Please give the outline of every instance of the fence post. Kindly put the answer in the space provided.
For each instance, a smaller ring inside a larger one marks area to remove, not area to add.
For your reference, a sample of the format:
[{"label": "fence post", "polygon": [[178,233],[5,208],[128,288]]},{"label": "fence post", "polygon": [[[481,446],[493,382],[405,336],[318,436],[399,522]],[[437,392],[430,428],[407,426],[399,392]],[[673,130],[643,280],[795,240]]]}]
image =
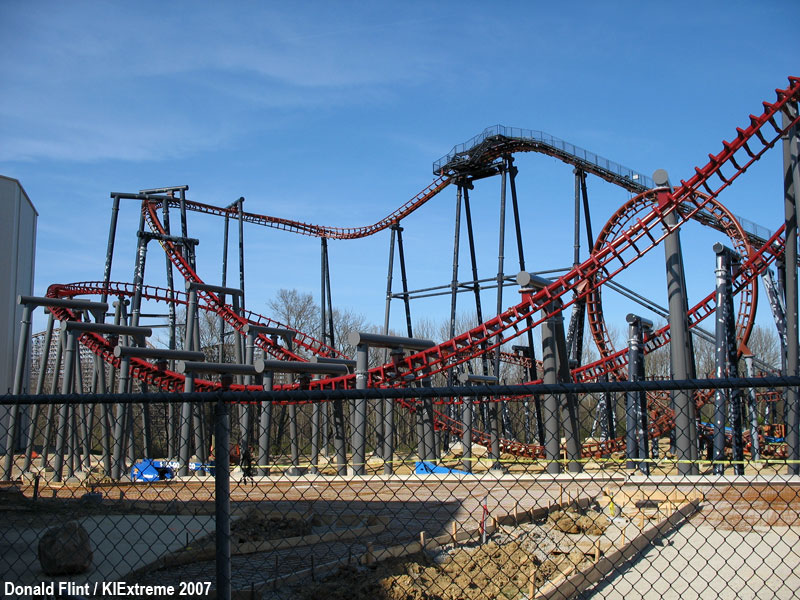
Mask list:
[{"label": "fence post", "polygon": [[229,479],[230,461],[230,450],[229,446],[230,428],[229,406],[221,398],[216,402],[215,421],[215,494],[216,536],[216,560],[217,598],[221,600],[231,600],[231,556],[230,533],[230,483]]}]

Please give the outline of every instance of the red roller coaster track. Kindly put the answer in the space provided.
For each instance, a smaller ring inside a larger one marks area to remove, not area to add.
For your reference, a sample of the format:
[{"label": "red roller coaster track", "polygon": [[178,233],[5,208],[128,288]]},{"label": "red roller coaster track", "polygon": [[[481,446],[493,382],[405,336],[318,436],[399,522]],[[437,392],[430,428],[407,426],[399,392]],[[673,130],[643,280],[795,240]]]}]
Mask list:
[{"label": "red roller coaster track", "polygon": [[[601,353],[600,360],[573,370],[575,381],[592,380],[605,373],[620,374],[627,361],[627,350],[614,351],[604,327],[599,289],[603,285],[659,244],[672,230],[693,219],[726,232],[745,261],[736,276],[734,291],[745,291],[739,314],[739,339],[746,341],[752,322],[755,294],[754,279],[783,253],[782,227],[759,249],[752,249],[736,220],[715,198],[800,121],[786,106],[800,98],[800,78],[790,76],[788,88],[776,90],[776,102],[764,102],[761,115],[751,115],[747,128],[737,128],[734,140],[722,142],[723,148],[717,155],[710,154],[708,162],[674,190],[660,190],[657,202],[653,190],[641,193],[619,209],[604,228],[589,258],[536,293],[524,293],[521,302],[483,323],[432,348],[406,356],[399,362],[377,366],[368,372],[369,386],[401,386],[439,373],[500,347],[582,298],[588,302],[591,328]],[[245,221],[306,235],[351,240],[380,232],[419,208],[454,180],[442,175],[415,197],[375,225],[353,228],[332,228],[244,212]],[[184,378],[175,372],[159,369],[147,361],[131,358],[131,376],[168,391],[183,391]],[[247,322],[278,324],[253,312],[241,317],[211,292],[198,293],[203,307],[222,317],[233,328],[240,331]],[[86,283],[49,286],[48,297],[59,297],[90,294],[132,295],[132,284],[112,284],[107,288],[101,283]],[[672,427],[672,415],[662,399],[651,398],[651,435],[660,435]],[[111,343],[100,335],[85,333],[79,340],[105,361],[119,369]],[[162,247],[187,281],[201,282],[176,245],[162,240]],[[542,447],[504,439],[501,443],[502,451],[529,457],[543,457]],[[335,356],[337,351],[298,331],[297,345],[315,355]],[[354,374],[312,381],[311,389],[355,388]],[[713,293],[689,310],[690,326],[694,326],[715,311]],[[303,360],[300,356],[272,343],[265,335],[256,341],[269,354],[285,360]],[[165,233],[158,217],[159,200],[145,200],[142,207],[151,230]],[[584,444],[583,454],[588,456],[624,448],[624,440]],[[234,210],[187,201],[187,209],[221,216],[238,214]],[[436,427],[460,435],[462,425],[441,412],[435,411]],[[646,339],[647,352],[669,342],[669,327],[664,327]],[[159,301],[171,301],[168,290],[148,286],[142,289],[143,297]],[[216,389],[220,385],[209,381],[195,381],[197,391]],[[76,318],[69,310],[58,309],[53,312],[60,320]],[[487,433],[472,431],[476,443],[488,444]],[[506,152],[537,150],[522,145],[506,148]],[[779,125],[777,118],[781,112],[789,116],[788,125]],[[669,227],[664,219],[674,212],[678,223]],[[186,303],[185,296],[174,292],[175,302]]]}]

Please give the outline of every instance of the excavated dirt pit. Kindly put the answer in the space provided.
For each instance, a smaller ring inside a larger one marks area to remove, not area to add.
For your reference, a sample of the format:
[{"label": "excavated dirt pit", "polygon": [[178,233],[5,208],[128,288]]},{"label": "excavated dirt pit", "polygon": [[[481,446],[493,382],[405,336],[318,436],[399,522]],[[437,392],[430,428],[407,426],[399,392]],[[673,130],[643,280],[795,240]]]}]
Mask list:
[{"label": "excavated dirt pit", "polygon": [[503,598],[517,598],[528,593],[532,577],[537,588],[563,573],[589,566],[593,556],[579,549],[579,541],[585,549],[587,540],[598,540],[610,523],[605,516],[590,509],[581,513],[572,511],[552,513],[547,520],[511,527],[501,526],[484,545],[474,541],[456,545],[452,544],[406,556],[385,560],[371,566],[343,567],[320,582],[295,589],[294,598],[305,600],[324,598],[331,600],[441,600]]}]

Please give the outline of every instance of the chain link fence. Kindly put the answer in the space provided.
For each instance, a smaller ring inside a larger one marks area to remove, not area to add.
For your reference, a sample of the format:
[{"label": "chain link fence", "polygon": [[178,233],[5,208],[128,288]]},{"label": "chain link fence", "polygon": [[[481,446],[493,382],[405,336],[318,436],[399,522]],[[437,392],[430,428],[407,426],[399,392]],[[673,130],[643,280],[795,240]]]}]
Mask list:
[{"label": "chain link fence", "polygon": [[[782,414],[785,385],[800,385],[798,377],[756,379],[624,382],[549,385],[515,386],[140,395],[4,396],[19,409],[18,444],[0,494],[0,564],[5,597],[163,597],[456,599],[461,598],[796,598],[800,589],[800,482],[787,458],[784,426],[770,423],[770,414]],[[758,456],[748,429],[723,428],[723,453],[714,453],[713,392],[727,400],[752,391],[757,418]],[[670,393],[689,390],[697,404],[695,459],[687,461],[696,474],[686,474],[676,451]],[[549,459],[540,423],[551,397],[558,407],[558,455]],[[626,445],[626,424],[641,397],[646,399],[634,450]],[[570,405],[578,417],[578,454],[571,449]],[[355,463],[361,441],[355,429],[363,426],[363,464]],[[189,442],[189,464],[181,462],[179,445]],[[734,457],[737,435],[744,450],[742,460]],[[387,406],[392,406],[391,430],[386,427]]]}]

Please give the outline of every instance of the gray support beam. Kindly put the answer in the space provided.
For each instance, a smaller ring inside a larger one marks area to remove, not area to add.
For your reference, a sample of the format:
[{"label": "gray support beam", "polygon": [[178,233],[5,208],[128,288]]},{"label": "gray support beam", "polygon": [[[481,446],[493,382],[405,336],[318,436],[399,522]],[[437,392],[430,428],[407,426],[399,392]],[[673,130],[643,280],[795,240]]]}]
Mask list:
[{"label": "gray support beam", "polygon": [[[69,425],[70,410],[68,405],[63,404],[59,407],[58,426],[56,440],[56,448],[54,460],[54,482],[62,482],[64,461],[67,457],[68,465],[72,464],[72,456],[66,457],[67,446],[71,431]],[[75,331],[66,328],[65,355],[61,393],[65,395],[72,393],[73,389],[75,345]]]},{"label": "gray support beam", "polygon": [[392,288],[394,261],[396,234],[396,229],[394,225],[390,229],[390,239],[388,263],[385,308],[383,334],[388,336],[389,328],[390,313],[392,294]]},{"label": "gray support beam", "polygon": [[[551,474],[561,473],[560,454],[560,437],[559,398],[553,394],[544,395],[542,406],[543,411],[545,457],[547,461],[547,472]],[[542,323],[542,350],[543,384],[554,384],[558,382],[558,368],[556,334],[556,322],[557,316],[551,316]]]},{"label": "gray support beam", "polygon": [[[759,435],[760,430],[758,420],[757,402],[755,388],[750,388],[747,392],[747,399],[748,419],[750,428],[751,444],[751,457],[753,461],[757,461],[761,459],[761,451]],[[747,353],[744,357],[746,372],[746,376],[750,378],[754,377],[753,360],[753,356]]]},{"label": "gray support beam", "polygon": [[[31,313],[34,307],[30,304],[24,304],[20,329],[20,333],[16,363],[15,374],[13,383],[12,394],[17,395],[22,394],[24,376],[28,360],[28,343],[30,336]],[[14,403],[10,408],[3,469],[0,480],[11,480],[13,473],[13,464],[14,456],[19,440],[19,420],[20,406]]]},{"label": "gray support beam", "polygon": [[353,346],[357,346],[360,344],[366,344],[371,347],[394,348],[401,348],[408,350],[420,351],[436,346],[434,341],[425,339],[387,335],[378,334],[366,332],[359,332],[351,331],[348,335],[348,343]]},{"label": "gray support beam", "polygon": [[[361,476],[366,474],[366,419],[367,403],[366,399],[358,399],[353,402],[351,421],[352,431],[352,474]],[[368,368],[368,357],[369,347],[367,342],[356,343],[356,389],[362,390],[367,388]],[[352,333],[349,339],[353,338]]]},{"label": "gray support beam", "polygon": [[[715,372],[717,378],[728,377],[736,378],[738,374],[737,363],[738,359],[732,284],[733,264],[739,263],[739,254],[717,242],[713,248],[716,254],[716,335]],[[727,420],[731,428],[731,443],[735,474],[744,475],[743,431],[741,395],[739,390],[717,390],[715,395],[713,456],[715,474],[725,474],[725,465],[721,461],[725,461],[726,431],[726,402],[727,404]]]},{"label": "gray support beam", "polygon": [[[788,132],[783,141],[784,195],[784,207],[786,228],[785,255],[786,275],[785,286],[786,290],[787,364],[787,375],[794,376],[800,374],[800,363],[798,355],[798,293],[797,270],[797,196],[800,189],[800,132],[795,124]],[[789,473],[795,475],[800,474],[800,394],[797,388],[788,388],[786,399],[786,416],[787,458],[790,462]],[[790,114],[782,113],[784,128],[797,116],[798,110],[797,103],[789,103],[786,107]]]},{"label": "gray support beam", "polygon": [[[499,216],[498,247],[498,269],[496,277],[497,288],[496,293],[496,314],[501,314],[503,309],[503,284],[505,276],[504,268],[506,210],[506,198],[509,161],[507,155],[503,160],[503,165],[501,175],[501,182]],[[489,406],[489,420],[498,419],[498,410],[502,416],[502,431],[506,436],[514,437],[510,429],[511,425],[510,421],[507,417],[506,408],[503,402],[492,402]],[[497,345],[494,355],[494,375],[499,381],[501,365],[500,359],[501,345]],[[499,424],[492,424],[492,429],[495,435],[500,435]],[[497,445],[498,453],[495,460],[499,460],[499,436]],[[500,468],[498,462],[492,468]],[[494,452],[494,442],[490,451]],[[500,333],[497,338],[500,339]]]},{"label": "gray support beam", "polygon": [[[626,440],[627,468],[632,469],[638,468],[645,476],[650,474],[648,435],[649,430],[646,393],[642,391],[630,392],[626,395]],[[628,314],[626,318],[628,323],[629,375],[629,381],[643,381],[645,377],[644,350],[644,341],[645,333],[652,331],[653,324],[648,320],[633,314]]]},{"label": "gray support beam", "polygon": [[205,355],[201,352],[146,347],[117,345],[114,349],[113,354],[116,358],[127,357],[134,357],[148,359],[155,359],[177,361],[204,361]]},{"label": "gray support beam", "polygon": [[[473,469],[472,452],[472,420],[473,412],[472,408],[473,398],[464,398],[462,402],[462,424],[463,428],[462,435],[462,464],[465,470],[471,473]],[[460,373],[458,379],[460,384],[465,385],[495,385],[499,382],[496,377],[467,373]],[[491,456],[497,449],[499,455],[499,439],[498,446],[495,450],[490,447],[490,459],[494,460],[492,469],[498,469],[497,457]],[[491,437],[490,446],[494,445],[495,438]]]},{"label": "gray support beam", "polygon": [[244,250],[243,227],[243,207],[244,197],[240,197],[237,201],[238,222],[239,264],[239,281],[242,294],[241,299],[241,309],[243,313],[245,309],[245,263]]},{"label": "gray support beam", "polygon": [[[332,412],[333,445],[337,475],[347,475],[346,431],[343,400],[332,400],[331,414]],[[383,413],[384,423],[384,431],[388,432],[388,436],[383,437],[384,449],[383,456],[386,461],[384,465],[384,473],[391,474],[392,470],[391,458],[394,452],[393,403],[392,399],[386,399]],[[315,356],[311,358],[310,364],[337,365],[345,367],[345,371],[337,370],[332,374],[342,374],[356,370],[357,361],[342,359],[327,358]]]},{"label": "gray support beam", "polygon": [[[221,287],[225,289],[227,281],[227,261],[229,238],[229,216],[226,212],[224,219],[224,228],[222,250],[222,260]],[[218,326],[218,350],[217,363],[225,363],[225,320],[221,314],[217,316]],[[219,294],[219,299],[221,304],[225,304],[225,294]]]},{"label": "gray support beam", "polygon": [[[52,311],[48,311],[48,323],[46,328],[36,385],[35,394],[39,395],[43,393],[44,385],[47,372],[55,320]],[[26,472],[30,470],[35,439],[41,407],[42,406],[38,404],[33,406],[33,412],[29,426],[25,458],[22,471]],[[47,446],[48,440],[44,438],[43,445],[43,450]],[[41,467],[45,467],[44,462]],[[56,377],[54,370],[54,378]]]},{"label": "gray support beam", "polygon": [[[271,430],[273,406],[270,401],[262,401],[260,407],[258,445],[258,474],[262,476],[269,476],[270,470],[268,466],[270,458]],[[263,389],[270,392],[273,388],[274,375],[272,371],[265,371],[263,374]]]},{"label": "gray support beam", "polygon": [[[189,476],[189,465],[191,454],[192,403],[184,401],[181,404],[179,430],[178,448],[179,468],[179,475],[184,476]],[[184,392],[189,393],[194,391],[194,378],[192,374],[188,374],[184,380]]]},{"label": "gray support beam", "polygon": [[[53,378],[51,384],[50,392],[53,396],[58,392],[59,380],[61,369],[63,351],[66,345],[66,331],[63,327],[59,329],[59,338],[57,342],[56,353],[53,368]],[[47,466],[50,447],[50,440],[54,423],[55,405],[50,405],[47,412],[43,446],[42,449],[42,467]]]},{"label": "gray support beam", "polygon": [[[468,239],[471,263],[472,283],[472,287],[475,299],[476,313],[476,319],[479,324],[483,322],[482,308],[480,294],[480,286],[478,283],[478,274],[477,261],[474,236],[468,190],[472,188],[469,182],[462,183],[463,191],[463,195],[465,219],[465,223],[467,227]],[[483,361],[484,375],[488,375],[487,367],[484,356]]]},{"label": "gray support beam", "polygon": [[[458,184],[456,192],[456,198],[453,252],[452,275],[450,287],[450,296],[451,294],[449,329],[448,339],[453,339],[455,336],[455,331],[457,304],[459,263],[460,243],[461,209],[462,199],[462,188]],[[451,418],[455,417],[452,410],[456,407],[451,398],[447,406],[447,416]],[[447,372],[447,385],[452,386],[454,382],[454,370],[450,368]],[[449,445],[449,433],[445,431],[446,438],[445,447]]]},{"label": "gray support beam", "polygon": [[196,334],[197,310],[197,291],[190,284],[188,294],[188,301],[186,313],[186,321],[185,330],[184,349],[190,351],[201,350],[200,345],[200,341]]},{"label": "gray support beam", "polygon": [[[687,304],[685,278],[679,229],[677,227],[677,211],[672,211],[664,219],[665,226],[670,232],[664,241],[667,282],[670,334],[670,354],[671,374],[674,379],[688,379],[694,371],[693,364],[694,359],[690,342],[687,312],[684,308]],[[677,468],[680,475],[697,475],[697,443],[695,404],[692,393],[686,391],[676,391],[671,394],[672,407],[675,413],[675,450],[678,461]],[[665,204],[671,194],[668,174],[659,168],[652,176],[656,185],[663,188],[657,192],[658,201]]]},{"label": "gray support beam", "polygon": [[[437,451],[436,434],[434,426],[433,405],[433,398],[426,397],[418,400],[418,413],[420,430],[422,435],[422,460],[433,461],[437,459]],[[420,387],[431,387],[431,379],[427,377],[419,382]]]},{"label": "gray support beam", "polygon": [[399,224],[395,224],[391,227],[397,232],[397,241],[398,255],[401,273],[401,282],[403,293],[403,298],[406,320],[406,327],[408,336],[412,338],[413,334],[410,307],[410,301],[408,289],[408,284],[406,272],[405,257],[403,241],[402,235],[403,229]]},{"label": "gray support beam", "polygon": [[[301,474],[300,469],[300,456],[299,441],[298,420],[297,405],[294,403],[288,405],[289,425],[290,450],[291,458],[291,467],[288,472],[289,475],[298,476]],[[307,379],[307,376],[301,377]]]},{"label": "gray support beam", "polygon": [[[125,446],[124,441],[127,433],[125,425],[128,411],[128,406],[123,404],[117,404],[116,409],[114,429],[113,435],[114,445],[112,464],[112,479],[116,481],[120,480],[123,474],[124,468],[124,458]],[[121,356],[120,363],[119,388],[118,393],[124,394],[128,392],[128,381],[130,365],[130,356]]]},{"label": "gray support beam", "polygon": [[[382,456],[384,460],[383,473],[388,475],[393,473],[395,435],[394,416],[395,406],[393,400],[388,398],[383,401],[383,444],[384,444]],[[403,356],[402,350],[394,349],[390,351],[391,360],[396,364]]]},{"label": "gray support beam", "polygon": [[[313,403],[311,409],[312,413],[311,418],[311,460],[310,473],[315,474],[319,474],[320,459],[322,454],[321,447],[321,433],[323,425],[322,420],[322,410],[328,403]],[[315,375],[314,380],[319,379],[321,375]]]},{"label": "gray support beam", "polygon": [[[568,471],[572,473],[578,473],[582,471],[580,434],[577,396],[572,393],[566,393],[562,400],[562,420],[564,436],[566,441],[566,454]],[[563,323],[563,312],[559,312],[555,317],[554,322],[556,337],[558,381],[562,383],[572,382],[572,377],[570,372],[569,357]]]},{"label": "gray support beam", "polygon": [[120,200],[119,195],[112,195],[112,209],[107,247],[106,262],[105,262],[103,282],[104,282],[102,298],[102,302],[106,302],[108,295],[108,290],[112,266],[114,248]]}]

